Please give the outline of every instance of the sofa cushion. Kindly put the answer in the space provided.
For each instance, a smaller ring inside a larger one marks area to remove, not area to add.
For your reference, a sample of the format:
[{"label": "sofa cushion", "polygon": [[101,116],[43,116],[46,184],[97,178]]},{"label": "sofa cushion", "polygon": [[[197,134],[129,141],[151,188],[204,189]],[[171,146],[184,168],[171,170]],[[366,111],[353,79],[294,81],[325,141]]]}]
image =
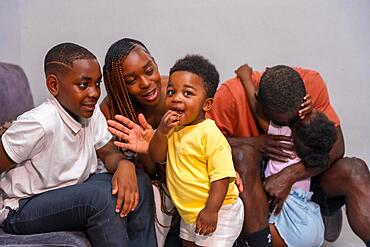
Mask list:
[{"label": "sofa cushion", "polygon": [[19,66],[11,64],[4,63],[0,63],[0,125],[6,121],[13,120],[19,115],[31,109],[34,105],[32,96],[27,78],[23,70]]}]

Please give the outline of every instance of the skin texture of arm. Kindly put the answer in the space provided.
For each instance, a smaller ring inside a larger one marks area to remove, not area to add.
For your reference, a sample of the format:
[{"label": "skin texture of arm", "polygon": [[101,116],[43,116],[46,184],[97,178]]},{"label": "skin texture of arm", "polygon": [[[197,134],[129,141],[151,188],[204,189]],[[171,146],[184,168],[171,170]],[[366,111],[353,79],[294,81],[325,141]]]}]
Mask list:
[{"label": "skin texture of arm", "polygon": [[208,235],[216,230],[217,226],[218,213],[222,205],[226,195],[230,179],[231,178],[224,178],[219,180],[213,181],[210,186],[209,196],[206,205],[200,212],[197,218],[196,223],[196,228],[195,232],[201,235]]},{"label": "skin texture of arm", "polygon": [[13,168],[16,163],[10,159],[10,158],[5,151],[3,145],[1,141],[0,142],[0,173],[8,171]]},{"label": "skin texture of arm", "polygon": [[120,212],[121,217],[125,217],[128,213],[132,211],[136,208],[139,201],[139,193],[136,174],[135,167],[133,163],[126,159],[124,155],[117,149],[111,141],[97,151],[98,157],[103,161],[106,167],[110,172],[114,174],[112,180],[112,195],[117,195],[116,208],[116,212],[119,213]]},{"label": "skin texture of arm", "polygon": [[250,107],[254,117],[257,121],[261,129],[266,133],[267,133],[269,124],[269,121],[263,116],[262,112],[258,109],[256,95],[256,88],[252,80],[252,69],[249,65],[245,64],[241,66],[235,71],[235,72],[240,80],[241,80],[243,87],[247,96],[248,103]]},{"label": "skin texture of arm", "polygon": [[[288,195],[292,185],[297,181],[306,178],[316,176],[328,168],[321,168],[311,169],[304,166],[302,162],[298,162],[285,168],[278,173],[275,174],[266,179],[264,188],[269,195],[274,199],[274,203],[276,207],[275,213],[278,214],[282,207],[283,203]],[[343,157],[344,153],[344,140],[342,132],[339,125],[337,128],[337,133],[338,137],[336,142],[333,146],[329,154],[330,160],[329,164],[332,164],[339,159]]]}]

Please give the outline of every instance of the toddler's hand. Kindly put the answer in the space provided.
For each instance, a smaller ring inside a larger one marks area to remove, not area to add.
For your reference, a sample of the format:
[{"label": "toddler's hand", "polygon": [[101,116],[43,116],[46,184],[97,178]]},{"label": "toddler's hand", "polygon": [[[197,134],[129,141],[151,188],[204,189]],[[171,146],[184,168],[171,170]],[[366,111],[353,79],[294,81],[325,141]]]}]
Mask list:
[{"label": "toddler's hand", "polygon": [[312,103],[311,96],[308,94],[306,94],[305,98],[304,96],[304,101],[301,105],[301,109],[299,111],[299,115],[300,119],[304,119],[306,115],[310,114],[312,111]]},{"label": "toddler's hand", "polygon": [[241,65],[235,72],[238,78],[239,78],[243,81],[248,82],[246,81],[251,81],[252,71],[254,70],[247,64],[243,64],[245,65]]},{"label": "toddler's hand", "polygon": [[206,207],[202,209],[199,214],[196,221],[196,226],[195,233],[202,235],[208,235],[212,233],[216,230],[217,226],[218,216],[218,212],[211,211],[209,210]]},{"label": "toddler's hand", "polygon": [[168,135],[179,123],[179,121],[180,115],[175,111],[169,110],[163,116],[158,128],[158,131],[164,135]]}]

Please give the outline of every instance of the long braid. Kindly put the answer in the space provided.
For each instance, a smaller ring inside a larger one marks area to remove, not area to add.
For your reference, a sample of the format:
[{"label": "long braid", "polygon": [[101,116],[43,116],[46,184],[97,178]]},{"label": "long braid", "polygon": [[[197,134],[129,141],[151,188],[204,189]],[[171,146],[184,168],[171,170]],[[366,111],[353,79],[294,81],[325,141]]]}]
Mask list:
[{"label": "long braid", "polygon": [[[104,83],[110,103],[110,113],[113,118],[117,113],[124,116],[139,125],[138,117],[134,107],[133,101],[131,98],[124,81],[123,72],[124,69],[122,65],[126,58],[135,47],[139,47],[141,48],[150,55],[150,53],[143,43],[133,39],[125,38],[116,42],[109,48],[105,58],[105,64],[103,68]],[[160,183],[155,185],[159,188],[162,201],[161,204],[161,211],[169,215],[174,215],[175,209],[167,210],[165,203],[165,196],[166,192],[163,188]],[[141,167],[140,163],[136,158],[136,164]],[[162,225],[158,220],[157,216],[156,218],[157,222]],[[162,226],[166,228],[170,226]]]}]

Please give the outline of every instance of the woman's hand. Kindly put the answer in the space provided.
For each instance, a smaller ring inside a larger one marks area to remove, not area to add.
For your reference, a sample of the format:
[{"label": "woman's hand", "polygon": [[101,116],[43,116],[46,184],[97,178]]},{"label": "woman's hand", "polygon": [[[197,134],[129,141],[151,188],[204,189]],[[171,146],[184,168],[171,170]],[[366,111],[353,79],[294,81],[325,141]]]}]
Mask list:
[{"label": "woman's hand", "polygon": [[121,139],[123,141],[114,141],[114,145],[120,148],[128,149],[138,153],[142,153],[146,154],[148,152],[148,148],[150,141],[153,137],[154,131],[150,124],[146,120],[143,114],[139,114],[138,117],[141,127],[129,119],[121,115],[116,115],[115,118],[118,121],[112,120],[107,121],[109,127],[108,128],[109,132]]}]

